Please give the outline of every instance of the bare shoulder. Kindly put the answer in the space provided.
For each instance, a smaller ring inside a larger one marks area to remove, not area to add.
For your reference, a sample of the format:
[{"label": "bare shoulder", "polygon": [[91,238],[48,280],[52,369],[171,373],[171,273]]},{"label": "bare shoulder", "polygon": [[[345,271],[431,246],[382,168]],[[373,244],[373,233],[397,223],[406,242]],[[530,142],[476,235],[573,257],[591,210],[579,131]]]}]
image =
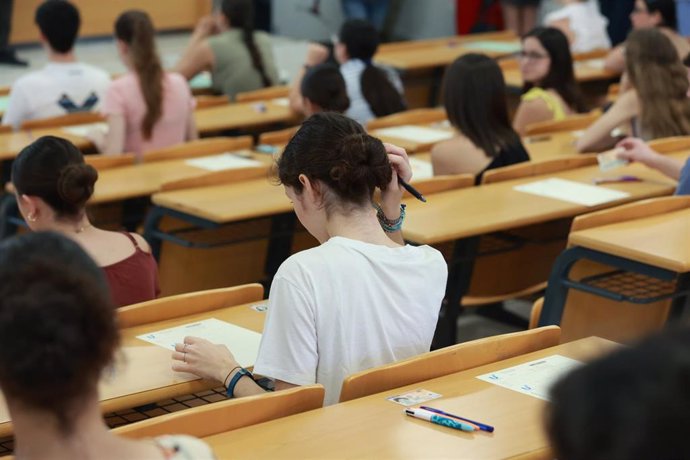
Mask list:
[{"label": "bare shoulder", "polygon": [[148,243],[143,237],[137,233],[134,233],[130,232],[129,234],[133,237],[139,247],[145,252],[146,252],[150,253],[151,251],[150,245]]},{"label": "bare shoulder", "polygon": [[453,138],[435,145],[432,150],[431,154],[432,164],[434,175],[443,175],[468,173],[475,174],[481,170],[487,158],[483,151],[478,148],[468,139],[463,136],[457,136]]}]

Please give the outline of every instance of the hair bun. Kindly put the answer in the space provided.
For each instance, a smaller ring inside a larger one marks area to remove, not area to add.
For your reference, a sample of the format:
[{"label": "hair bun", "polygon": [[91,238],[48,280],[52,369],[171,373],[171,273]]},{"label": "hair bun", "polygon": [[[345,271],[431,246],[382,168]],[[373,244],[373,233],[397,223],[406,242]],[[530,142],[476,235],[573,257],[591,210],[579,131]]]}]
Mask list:
[{"label": "hair bun", "polygon": [[372,190],[377,187],[384,188],[391,179],[392,171],[384,147],[380,140],[364,133],[349,134],[342,139],[338,152],[341,161],[331,169],[330,176],[333,181],[339,185],[341,196],[349,191],[355,191]]},{"label": "hair bun", "polygon": [[94,190],[94,186],[98,176],[96,169],[85,163],[75,163],[66,165],[61,171],[57,183],[57,191],[62,201],[76,212],[85,205],[86,201],[92,196]]}]

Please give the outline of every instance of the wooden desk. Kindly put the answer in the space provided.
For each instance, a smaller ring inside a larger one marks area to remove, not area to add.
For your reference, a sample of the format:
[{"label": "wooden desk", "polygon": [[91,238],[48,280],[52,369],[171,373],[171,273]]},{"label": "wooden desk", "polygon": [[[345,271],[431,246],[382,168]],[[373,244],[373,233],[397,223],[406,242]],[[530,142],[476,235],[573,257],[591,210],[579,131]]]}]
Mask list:
[{"label": "wooden desk", "polygon": [[[262,332],[266,313],[257,312],[249,307],[262,301],[249,304],[223,308],[212,311],[125,329],[121,331],[122,345],[113,373],[106,372],[99,387],[102,412],[117,411],[174,397],[206,390],[216,386],[211,382],[202,380],[190,374],[176,373],[171,370],[171,352],[155,345],[139,340],[136,336],[155,331],[209,318],[217,318],[257,332]],[[10,418],[4,401],[0,396],[0,437],[11,434]]]},{"label": "wooden desk", "polygon": [[0,134],[0,161],[7,160],[11,160],[15,158],[21,150],[39,137],[49,135],[62,137],[74,143],[79,149],[84,150],[93,147],[92,143],[86,138],[65,133],[60,129],[45,129],[29,131],[20,131],[9,133]]},{"label": "wooden desk", "polygon": [[[619,78],[621,74],[604,69],[603,64],[603,59],[591,59],[587,60],[577,61],[574,64],[575,78],[580,83],[599,81],[606,81]],[[522,88],[524,84],[518,64],[516,62],[515,66],[508,66],[509,68],[504,69],[503,73],[506,85],[511,88]]]},{"label": "wooden desk", "polygon": [[[332,459],[394,458],[398,459],[461,458],[484,459],[509,458],[544,458],[549,452],[549,445],[542,428],[545,401],[484,382],[475,378],[480,375],[556,354],[587,362],[616,348],[614,342],[592,337],[435,379],[265,423],[204,438],[219,458],[229,458],[239,455],[251,459],[286,458],[315,459],[327,458]],[[403,406],[387,401],[386,397],[410,391],[421,387],[444,396],[427,404],[493,425],[495,433],[477,432],[470,434],[435,425],[403,415]]]},{"label": "wooden desk", "polygon": [[281,123],[297,123],[299,119],[289,106],[284,104],[281,99],[272,101],[240,103],[230,103],[226,105],[196,110],[194,113],[198,131],[202,134],[206,134],[233,129],[245,129]]}]

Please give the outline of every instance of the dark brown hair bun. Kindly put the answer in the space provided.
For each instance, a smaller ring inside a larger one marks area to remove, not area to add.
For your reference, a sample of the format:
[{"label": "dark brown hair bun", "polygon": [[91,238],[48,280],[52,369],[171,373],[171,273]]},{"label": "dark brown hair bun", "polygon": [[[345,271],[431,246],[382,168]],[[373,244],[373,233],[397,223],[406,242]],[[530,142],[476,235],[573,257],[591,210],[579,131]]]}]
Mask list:
[{"label": "dark brown hair bun", "polygon": [[67,205],[72,207],[77,212],[84,207],[85,203],[93,194],[95,183],[98,177],[97,171],[90,165],[83,163],[67,164],[61,171],[57,183],[57,191],[62,201]]}]

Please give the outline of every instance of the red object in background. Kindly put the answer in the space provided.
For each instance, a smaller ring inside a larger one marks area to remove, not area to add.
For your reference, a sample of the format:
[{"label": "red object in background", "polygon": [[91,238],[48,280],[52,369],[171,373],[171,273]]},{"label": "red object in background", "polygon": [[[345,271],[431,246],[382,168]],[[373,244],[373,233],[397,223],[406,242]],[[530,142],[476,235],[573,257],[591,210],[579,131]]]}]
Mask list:
[{"label": "red object in background", "polygon": [[[496,30],[503,30],[503,25],[502,13],[500,6],[500,1],[474,0],[456,0],[456,30],[457,34],[461,35],[473,32]],[[484,6],[490,2],[491,6]]]}]

